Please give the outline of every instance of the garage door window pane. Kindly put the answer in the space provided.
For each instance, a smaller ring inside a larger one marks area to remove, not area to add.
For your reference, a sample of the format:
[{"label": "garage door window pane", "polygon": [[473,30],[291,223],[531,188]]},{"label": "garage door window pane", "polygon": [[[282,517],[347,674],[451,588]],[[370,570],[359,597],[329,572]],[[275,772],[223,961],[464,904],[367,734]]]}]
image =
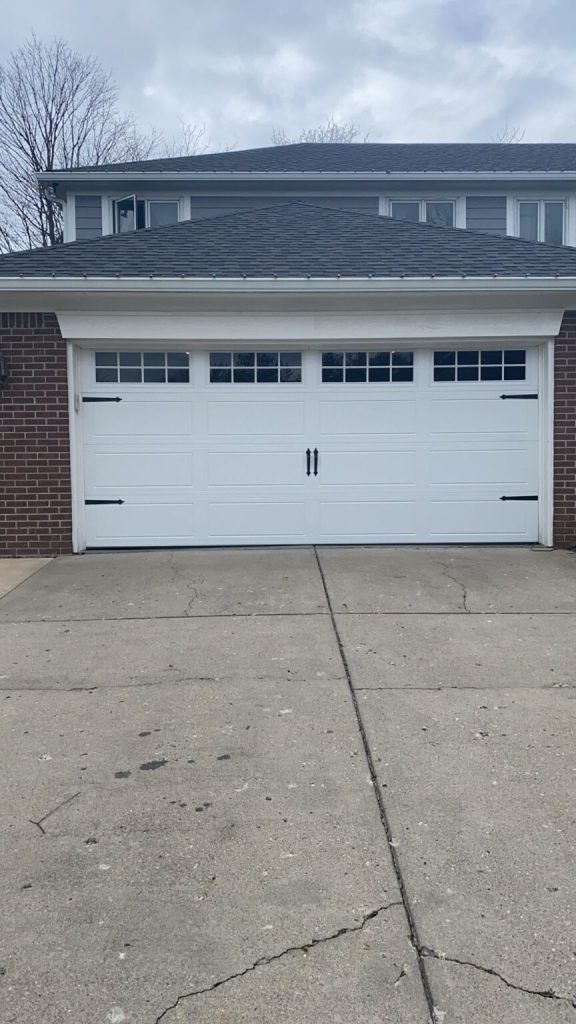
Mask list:
[{"label": "garage door window pane", "polygon": [[255,353],[237,352],[233,354],[233,363],[234,367],[245,368],[254,367],[255,363]]},{"label": "garage door window pane", "polygon": [[167,352],[167,363],[168,367],[172,367],[189,368],[189,355],[185,352]]},{"label": "garage door window pane", "polygon": [[301,382],[301,368],[297,367],[280,367],[280,383],[297,383]]},{"label": "garage door window pane", "polygon": [[398,351],[392,353],[392,365],[395,367],[412,367],[414,362],[414,356],[413,352]]},{"label": "garage door window pane", "polygon": [[148,367],[144,366],[144,383],[166,383],[166,369],[163,367]]},{"label": "garage door window pane", "polygon": [[278,372],[276,368],[258,368],[256,378],[258,383],[276,383],[278,379]]},{"label": "garage door window pane", "polygon": [[369,362],[370,366],[386,367],[390,365],[390,352],[369,352]]},{"label": "garage door window pane", "polygon": [[95,379],[97,383],[118,383],[118,352],[95,352]]},{"label": "garage door window pane", "polygon": [[300,383],[302,378],[302,356],[300,352],[282,353],[275,351],[263,352],[210,352],[210,384],[254,384]]},{"label": "garage door window pane", "polygon": [[369,367],[369,380],[371,383],[388,382],[390,381],[390,368],[381,366]]},{"label": "garage door window pane", "polygon": [[460,382],[518,380],[526,380],[526,350],[494,350],[490,349],[481,351],[471,350],[447,351],[435,351],[434,356],[434,382]]},{"label": "garage door window pane", "polygon": [[187,352],[96,352],[95,357],[95,379],[97,383],[155,384],[160,383],[189,383],[189,357]]},{"label": "garage door window pane", "polygon": [[262,352],[257,354],[257,363],[258,367],[278,367],[278,353],[272,352]]},{"label": "garage door window pane", "polygon": [[366,383],[413,382],[413,352],[374,351],[376,352],[322,352],[322,383]]},{"label": "garage door window pane", "polygon": [[297,352],[279,352],[281,367],[301,367],[301,353]]},{"label": "garage door window pane", "polygon": [[142,383],[142,372],[141,368],[135,368],[125,367],[127,368],[120,367],[120,374],[119,378],[121,383]]},{"label": "garage door window pane", "polygon": [[210,354],[210,366],[214,368],[219,367],[231,367],[232,361],[232,354],[228,352],[218,352]]}]

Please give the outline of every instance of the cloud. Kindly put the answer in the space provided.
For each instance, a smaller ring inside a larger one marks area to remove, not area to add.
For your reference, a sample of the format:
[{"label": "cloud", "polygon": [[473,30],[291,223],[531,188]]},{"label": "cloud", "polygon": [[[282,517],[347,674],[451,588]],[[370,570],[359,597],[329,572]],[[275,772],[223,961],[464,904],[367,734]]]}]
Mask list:
[{"label": "cloud", "polygon": [[176,131],[180,120],[203,121],[214,144],[268,145],[273,126],[292,134],[332,117],[357,122],[376,141],[488,141],[509,121],[525,130],[525,141],[570,141],[574,138],[576,77],[572,46],[576,24],[576,4],[566,0],[477,0],[471,5],[458,0],[240,0],[215,0],[203,4],[186,0],[99,0],[97,19],[88,19],[76,0],[53,0],[49,10],[38,0],[28,0],[29,26],[14,7],[3,15],[0,61],[34,28],[43,37],[62,32],[74,47],[98,57],[112,72],[119,85],[122,104],[144,123],[159,125],[166,133]]}]

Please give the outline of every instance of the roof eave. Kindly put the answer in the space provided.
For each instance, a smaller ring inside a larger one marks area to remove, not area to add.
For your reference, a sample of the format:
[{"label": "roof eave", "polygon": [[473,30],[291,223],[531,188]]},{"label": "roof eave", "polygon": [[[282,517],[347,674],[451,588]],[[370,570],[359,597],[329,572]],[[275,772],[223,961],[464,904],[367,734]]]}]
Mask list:
[{"label": "roof eave", "polygon": [[0,278],[0,292],[48,293],[108,293],[122,294],[155,293],[159,294],[214,293],[315,293],[357,293],[362,292],[379,293],[443,293],[516,292],[547,293],[576,291],[576,275],[561,277],[501,277],[493,275],[482,277],[378,277],[352,278],[348,277],[330,278],[214,278],[94,277],[29,277],[17,276]]},{"label": "roof eave", "polygon": [[36,178],[40,184],[53,185],[64,185],[68,183],[108,182],[117,178],[120,183],[126,180],[148,182],[155,180],[180,182],[186,180],[200,183],[215,180],[246,182],[271,181],[360,181],[375,182],[406,181],[424,179],[459,182],[464,181],[496,182],[515,181],[565,181],[576,180],[576,170],[556,171],[384,171],[235,171],[163,171],[157,170],[143,171],[127,170],[65,171],[36,172]]}]

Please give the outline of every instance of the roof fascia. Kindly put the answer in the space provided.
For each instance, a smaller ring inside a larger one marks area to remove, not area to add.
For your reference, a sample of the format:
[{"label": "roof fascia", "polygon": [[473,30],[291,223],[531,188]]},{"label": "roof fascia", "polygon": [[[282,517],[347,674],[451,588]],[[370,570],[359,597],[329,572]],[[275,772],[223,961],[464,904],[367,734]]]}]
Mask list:
[{"label": "roof fascia", "polygon": [[569,290],[576,292],[576,275],[563,277],[502,277],[493,276],[473,278],[399,277],[387,278],[293,278],[287,279],[265,278],[208,278],[100,277],[40,277],[28,278],[21,276],[0,278],[0,292],[60,294],[86,293],[136,294],[141,293],[171,294],[247,294],[315,294],[394,293],[401,295],[409,293],[426,294],[450,293],[455,294],[477,294],[482,292],[547,294]]}]

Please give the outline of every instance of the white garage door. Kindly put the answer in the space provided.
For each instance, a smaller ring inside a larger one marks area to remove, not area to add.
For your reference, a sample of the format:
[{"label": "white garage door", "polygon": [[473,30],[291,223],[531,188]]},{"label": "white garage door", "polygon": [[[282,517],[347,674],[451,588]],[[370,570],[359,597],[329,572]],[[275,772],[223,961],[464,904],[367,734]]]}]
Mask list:
[{"label": "white garage door", "polygon": [[538,351],[530,348],[457,349],[446,345],[434,350],[326,351],[228,350],[186,353],[179,351],[103,351],[83,354],[82,420],[86,538],[88,547],[302,543],[529,542],[538,539]]}]

